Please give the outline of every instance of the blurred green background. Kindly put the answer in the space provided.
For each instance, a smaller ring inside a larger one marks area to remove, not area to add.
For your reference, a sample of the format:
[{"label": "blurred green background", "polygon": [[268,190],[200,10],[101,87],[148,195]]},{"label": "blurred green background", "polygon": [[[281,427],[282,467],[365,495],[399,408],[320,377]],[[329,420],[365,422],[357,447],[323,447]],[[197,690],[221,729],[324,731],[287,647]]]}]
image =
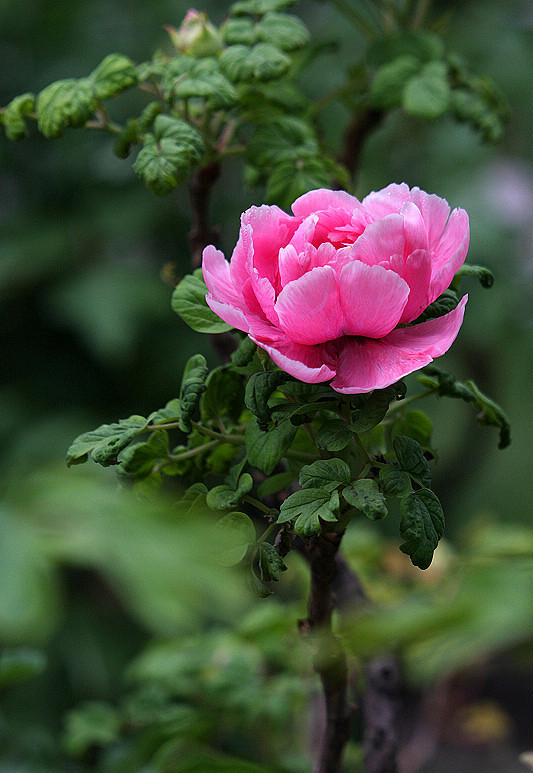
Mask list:
[{"label": "blurred green background", "polygon": [[[220,584],[208,568],[192,580],[182,540],[174,536],[164,513],[156,516],[116,495],[112,472],[64,468],[64,452],[74,436],[103,422],[153,410],[175,396],[185,359],[199,350],[215,362],[203,337],[190,331],[170,310],[171,287],[164,281],[165,265],[173,262],[179,275],[188,271],[188,209],[185,191],[159,199],[141,185],[128,162],[113,156],[111,139],[95,133],[68,131],[65,139],[48,141],[34,131],[27,141],[15,144],[0,136],[0,326],[1,348],[0,421],[0,485],[3,496],[0,553],[0,642],[9,647],[35,648],[46,653],[48,663],[40,675],[39,654],[27,654],[34,679],[5,688],[0,724],[0,770],[174,770],[175,748],[144,769],[148,755],[128,749],[97,769],[91,755],[95,744],[78,740],[87,726],[120,735],[109,715],[79,719],[64,743],[65,712],[85,700],[116,701],[124,695],[123,669],[152,637],[176,637],[197,652],[192,635],[200,636],[203,663],[222,657],[235,664],[223,684],[214,684],[195,666],[192,651],[180,666],[166,653],[168,670],[202,682],[209,707],[172,719],[179,732],[201,744],[214,737],[230,761],[225,769],[215,760],[186,770],[239,770],[231,754],[298,771],[309,755],[303,712],[310,689],[308,672],[293,666],[299,645],[291,623],[305,614],[305,571],[296,556],[278,594],[290,611],[269,600],[259,613],[235,576]],[[465,56],[477,72],[490,74],[508,98],[513,112],[503,141],[497,147],[483,146],[472,130],[445,117],[431,124],[394,112],[367,142],[355,193],[362,196],[393,181],[416,185],[468,210],[472,229],[469,262],[487,265],[497,278],[490,292],[471,281],[465,322],[456,344],[442,362],[461,379],[471,378],[507,410],[512,426],[513,445],[499,453],[496,430],[478,427],[468,407],[452,401],[431,406],[439,459],[435,469],[435,488],[444,503],[448,523],[442,561],[449,567],[455,555],[482,543],[487,553],[532,551],[533,454],[530,441],[533,370],[533,135],[530,128],[533,93],[533,8],[527,0],[436,2],[435,9],[449,14],[448,45]],[[167,39],[163,24],[179,25],[188,5],[164,1],[3,0],[0,6],[0,105],[28,90],[35,92],[57,78],[85,76],[111,51],[120,51],[140,63]],[[329,3],[301,1],[293,7],[319,40],[341,39],[340,48],[325,53],[307,71],[302,82],[310,97],[341,84],[346,67],[358,59],[364,43]],[[347,552],[370,584],[374,571],[378,597],[390,599],[419,592],[420,579],[386,564],[389,583],[378,578],[391,531],[378,527],[353,535]],[[482,632],[478,644],[449,668],[532,641],[530,602],[512,622],[497,615],[531,592],[530,577],[522,588],[519,577],[502,575],[495,585],[517,582],[516,590],[486,613],[498,629],[485,653]],[[240,162],[231,162],[214,190],[212,216],[221,227],[223,247],[228,255],[236,238],[239,212],[261,199],[242,188]],[[321,114],[323,135],[338,146],[348,116],[340,106]],[[128,688],[142,680],[167,692],[169,676],[150,677],[149,652],[130,672]],[[526,740],[500,700],[495,725],[524,752]],[[300,739],[298,749],[284,739],[283,755],[276,740],[288,721]],[[203,5],[215,23],[223,21],[226,5],[209,1]],[[488,755],[485,770],[514,770],[510,763]],[[113,110],[127,114],[133,96],[116,99]],[[243,714],[259,703],[263,707],[237,732]],[[238,621],[237,631],[220,629],[220,620]],[[522,667],[529,673],[533,661],[526,646]],[[425,678],[434,681],[444,661],[440,660]],[[138,710],[140,727],[156,715]],[[225,728],[216,721],[221,711],[229,712]],[[475,599],[484,595],[483,578],[479,579]],[[358,770],[355,750],[346,764]],[[288,667],[285,655],[287,637],[292,651]],[[79,760],[69,763],[64,744]],[[257,753],[258,736],[267,751]]]}]

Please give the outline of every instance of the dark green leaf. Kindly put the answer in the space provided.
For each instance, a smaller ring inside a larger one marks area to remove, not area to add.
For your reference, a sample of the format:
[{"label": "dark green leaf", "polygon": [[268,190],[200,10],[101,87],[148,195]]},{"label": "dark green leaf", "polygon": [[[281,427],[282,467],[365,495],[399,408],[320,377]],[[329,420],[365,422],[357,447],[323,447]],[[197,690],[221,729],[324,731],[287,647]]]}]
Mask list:
[{"label": "dark green leaf", "polygon": [[279,116],[258,125],[253,134],[247,149],[247,158],[254,166],[271,168],[283,162],[290,162],[294,164],[298,159],[317,156],[318,150],[318,144],[314,133],[309,123],[293,116]]},{"label": "dark green leaf", "polygon": [[288,14],[282,13],[270,12],[265,14],[257,26],[257,38],[265,43],[269,43],[284,51],[291,51],[302,47],[308,43],[310,39],[309,32],[303,23],[298,17]]},{"label": "dark green leaf", "polygon": [[180,428],[185,432],[189,433],[192,429],[190,422],[198,412],[199,401],[202,394],[206,388],[206,379],[209,371],[204,355],[198,354],[190,357],[185,366],[180,389],[180,401],[181,407]]},{"label": "dark green leaf", "polygon": [[260,429],[256,420],[252,419],[248,424],[245,434],[248,459],[251,465],[270,475],[276,466],[290,448],[295,437],[297,430],[289,421],[284,421],[274,428],[266,432]]},{"label": "dark green leaf", "polygon": [[420,485],[428,488],[431,484],[431,474],[422,448],[416,440],[408,436],[400,435],[393,439],[393,447],[401,469],[406,472]]},{"label": "dark green leaf", "polygon": [[369,96],[371,104],[376,108],[388,110],[401,104],[404,89],[410,78],[421,70],[421,62],[412,55],[403,55],[381,66],[376,73],[370,87]]},{"label": "dark green leaf", "polygon": [[379,477],[379,481],[381,489],[384,495],[390,497],[399,497],[411,490],[411,482],[408,474],[390,465],[380,468]]},{"label": "dark green leaf", "polygon": [[147,419],[141,416],[134,415],[115,423],[102,425],[96,429],[82,434],[75,439],[67,451],[67,466],[85,462],[90,452],[92,459],[103,466],[107,466],[115,463],[117,456],[131,441],[137,435],[144,431],[148,423]]},{"label": "dark green leaf", "polygon": [[279,77],[285,73],[291,64],[290,58],[277,47],[268,43],[260,42],[251,48],[241,45],[234,45],[225,49],[220,56],[220,64],[222,69],[231,81],[238,82],[243,82],[255,80],[264,81]]},{"label": "dark green leaf", "polygon": [[434,551],[444,531],[444,514],[439,499],[430,489],[422,489],[418,491],[409,493],[400,500],[400,505],[402,516],[400,527],[401,536],[404,542],[400,547],[402,551],[410,556],[412,563],[422,569],[426,569],[431,563]]},{"label": "dark green leaf", "polygon": [[456,308],[459,301],[459,298],[454,290],[448,289],[442,294],[422,312],[422,314],[415,320],[413,324],[417,324],[428,320],[440,317]]},{"label": "dark green leaf", "polygon": [[224,566],[232,566],[240,562],[246,554],[249,544],[255,542],[256,536],[254,524],[248,516],[241,512],[230,512],[219,520],[215,527],[215,538],[216,542],[215,547],[217,562]]},{"label": "dark green leaf", "polygon": [[435,119],[445,113],[450,104],[450,89],[448,81],[448,69],[446,63],[441,61],[435,61],[425,65],[419,74],[412,77],[405,87],[402,101],[404,110],[411,115],[426,119]]},{"label": "dark green leaf", "polygon": [[164,408],[158,410],[149,415],[148,420],[153,424],[157,424],[172,423],[178,421],[181,417],[181,404],[179,398],[173,398],[166,404]]},{"label": "dark green leaf", "polygon": [[347,463],[341,459],[334,458],[325,460],[321,459],[304,466],[300,469],[299,482],[302,488],[320,488],[328,491],[332,491],[340,486],[349,484],[351,479],[351,472]]},{"label": "dark green leaf", "polygon": [[123,450],[120,456],[117,472],[129,476],[140,478],[146,477],[151,474],[155,465],[167,460],[169,455],[168,434],[165,430],[157,430],[151,434],[147,441],[133,444]]},{"label": "dark green leaf", "polygon": [[95,106],[95,100],[91,81],[87,78],[78,80],[70,79],[57,81],[49,85],[38,94],[36,106],[39,130],[48,138],[62,137],[63,129],[68,126],[79,127],[86,123],[93,113]]},{"label": "dark green leaf", "polygon": [[294,473],[289,471],[290,472],[278,473],[279,474],[269,476],[265,481],[258,486],[257,493],[259,498],[262,499],[285,489],[288,489],[294,480]]},{"label": "dark green leaf", "polygon": [[243,411],[244,391],[243,378],[226,366],[222,366],[211,371],[206,382],[206,390],[201,399],[201,413],[203,421],[211,419],[217,420],[224,417],[235,423]]},{"label": "dark green leaf", "polygon": [[0,688],[2,688],[37,677],[45,670],[47,663],[47,659],[43,652],[31,649],[4,649],[0,656]]},{"label": "dark green leaf", "polygon": [[205,299],[208,290],[199,270],[192,275],[188,275],[178,284],[173,293],[171,302],[172,308],[193,330],[203,333],[221,333],[230,330],[231,326],[221,320],[208,306]]},{"label": "dark green leaf", "polygon": [[313,157],[301,157],[293,162],[289,161],[282,162],[275,166],[267,181],[266,197],[268,202],[277,204],[283,208],[288,209],[295,199],[312,189],[331,186],[332,178],[327,169],[325,160]]},{"label": "dark green leaf", "polygon": [[396,419],[392,426],[391,435],[393,438],[399,435],[406,435],[414,439],[425,449],[430,449],[431,445],[432,422],[424,412],[417,410],[411,410]]},{"label": "dark green leaf", "polygon": [[117,712],[111,705],[102,702],[92,701],[70,711],[67,715],[63,742],[67,753],[75,757],[82,757],[92,746],[100,747],[108,745],[118,739],[121,726],[121,721]]},{"label": "dark green leaf", "polygon": [[6,107],[4,111],[0,116],[7,138],[12,141],[23,139],[28,133],[24,118],[34,111],[35,99],[34,94],[26,93],[14,98]]},{"label": "dark green leaf", "polygon": [[257,349],[256,343],[247,336],[241,340],[238,347],[231,355],[231,360],[236,367],[246,367],[252,360]]},{"label": "dark green leaf", "polygon": [[261,598],[265,598],[272,594],[272,591],[267,588],[257,577],[252,567],[249,574],[247,575],[248,585],[252,593],[257,596]]},{"label": "dark green leaf", "polygon": [[343,495],[348,504],[358,509],[365,515],[372,520],[379,520],[387,516],[388,513],[384,496],[381,492],[376,481],[369,479],[363,479],[354,482],[343,490]]},{"label": "dark green leaf", "polygon": [[394,400],[399,398],[398,385],[393,385],[381,390],[374,390],[369,396],[363,396],[363,401],[361,407],[354,412],[351,427],[354,432],[361,433],[367,431],[380,423],[387,413],[390,403]]},{"label": "dark green leaf", "polygon": [[484,288],[491,288],[494,282],[494,276],[489,269],[482,266],[475,265],[463,264],[457,273],[460,276],[470,276],[476,278]]},{"label": "dark green leaf", "polygon": [[259,564],[262,581],[279,581],[279,573],[288,570],[286,566],[274,545],[265,542],[261,542],[259,552]]},{"label": "dark green leaf", "polygon": [[253,489],[253,479],[247,472],[240,476],[236,489],[226,483],[215,487],[208,492],[206,499],[208,507],[214,510],[225,510],[239,505],[247,494]]},{"label": "dark green leaf", "polygon": [[245,403],[247,408],[256,416],[260,428],[266,430],[271,420],[271,409],[268,404],[268,401],[274,391],[282,384],[293,379],[283,371],[267,371],[254,374],[251,376],[246,385],[245,396]]},{"label": "dark green leaf", "polygon": [[343,420],[330,420],[321,426],[316,435],[315,441],[318,448],[333,451],[339,451],[344,449],[349,443],[352,438],[352,433],[349,426]]},{"label": "dark green leaf", "polygon": [[123,55],[114,53],[107,56],[104,59],[92,73],[89,77],[93,84],[94,94],[97,99],[108,99],[137,84],[138,80],[135,66],[129,58]]},{"label": "dark green leaf", "polygon": [[305,537],[320,533],[321,529],[320,519],[330,522],[334,522],[338,520],[339,501],[338,492],[332,492],[319,488],[306,488],[298,491],[290,495],[281,505],[278,523],[282,523],[295,520],[294,529],[297,534]]}]

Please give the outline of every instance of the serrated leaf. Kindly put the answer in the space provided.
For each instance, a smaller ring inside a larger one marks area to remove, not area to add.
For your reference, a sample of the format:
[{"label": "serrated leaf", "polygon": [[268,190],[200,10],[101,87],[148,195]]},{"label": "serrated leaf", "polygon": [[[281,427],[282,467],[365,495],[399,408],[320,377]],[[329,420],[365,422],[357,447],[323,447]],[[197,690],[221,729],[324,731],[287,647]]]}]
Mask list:
[{"label": "serrated leaf", "polygon": [[38,127],[42,134],[49,138],[54,138],[62,136],[63,130],[66,126],[79,127],[86,123],[93,113],[95,106],[95,101],[91,80],[86,79],[69,79],[57,81],[49,85],[38,94],[36,105],[37,121]]},{"label": "serrated leaf", "polygon": [[136,69],[132,61],[127,57],[121,54],[114,53],[108,55],[104,59],[92,73],[89,77],[93,84],[94,96],[98,99],[108,99],[137,84],[138,80]]},{"label": "serrated leaf", "polygon": [[404,89],[410,78],[419,72],[421,67],[420,61],[412,55],[403,55],[381,66],[377,71],[370,85],[369,98],[373,107],[387,110],[401,104]]},{"label": "serrated leaf", "polygon": [[257,26],[256,31],[257,39],[271,44],[284,51],[293,51],[306,45],[310,41],[310,36],[309,32],[301,20],[297,17],[289,14],[272,12],[268,12],[263,17]]},{"label": "serrated leaf", "polygon": [[294,520],[294,529],[297,534],[305,537],[321,533],[321,521],[334,522],[338,520],[339,502],[338,492],[332,492],[319,488],[306,488],[291,494],[282,504],[277,522],[282,523]]},{"label": "serrated leaf", "polygon": [[255,166],[271,168],[285,161],[294,163],[299,159],[307,157],[315,157],[318,152],[318,144],[312,128],[307,122],[292,116],[282,116],[260,123],[252,135],[247,151],[247,159]]},{"label": "serrated leaf", "polygon": [[278,473],[279,474],[269,476],[265,481],[258,486],[257,490],[257,494],[260,499],[262,499],[285,489],[288,489],[292,483],[295,477],[293,472],[289,471],[290,472]]},{"label": "serrated leaf", "polygon": [[131,441],[136,436],[144,431],[148,423],[147,419],[141,416],[133,415],[126,419],[122,419],[118,423],[104,424],[94,430],[82,434],[75,439],[67,451],[67,466],[85,462],[90,454],[92,459],[103,466],[108,466],[116,462],[116,457]]},{"label": "serrated leaf", "polygon": [[448,289],[430,304],[414,322],[413,324],[418,324],[422,322],[440,317],[450,312],[458,305],[459,299],[456,292],[454,290]]},{"label": "serrated leaf", "polygon": [[363,479],[354,482],[343,490],[343,496],[350,505],[358,509],[371,520],[380,520],[387,516],[388,513],[384,496],[381,492],[376,481],[369,479]]},{"label": "serrated leaf", "polygon": [[422,569],[426,569],[431,563],[433,554],[444,531],[444,514],[438,497],[430,489],[422,489],[418,491],[409,493],[400,500],[400,506],[402,517],[400,524],[400,534],[404,542],[399,549],[410,556],[412,563]]},{"label": "serrated leaf", "polygon": [[408,474],[390,465],[380,468],[379,477],[379,481],[381,489],[384,495],[390,497],[399,497],[411,490],[411,482]]},{"label": "serrated leaf", "polygon": [[225,49],[220,56],[220,64],[223,71],[231,81],[238,83],[256,80],[265,81],[280,77],[286,72],[291,63],[290,58],[276,46],[261,42],[250,48],[242,45],[233,45]]},{"label": "serrated leaf", "polygon": [[361,406],[354,412],[351,427],[352,431],[360,433],[364,432],[378,425],[386,415],[390,404],[393,400],[398,399],[399,393],[399,385],[396,384],[381,390],[375,390],[369,395],[363,397]]},{"label": "serrated leaf", "polygon": [[287,420],[281,422],[275,427],[267,431],[261,430],[255,418],[249,422],[245,432],[247,454],[250,465],[262,471],[267,475],[271,474],[274,469],[289,449],[296,435],[297,429]]},{"label": "serrated leaf", "polygon": [[450,89],[448,81],[448,69],[446,63],[441,61],[435,61],[425,65],[418,75],[413,76],[408,82],[404,89],[402,102],[405,112],[413,116],[428,119],[435,119],[445,113],[450,104]]},{"label": "serrated leaf", "polygon": [[279,573],[287,570],[287,567],[278,552],[275,546],[269,543],[261,542],[259,550],[259,564],[261,575],[261,580],[266,581],[279,581]]},{"label": "serrated leaf", "polygon": [[343,450],[349,443],[352,438],[352,433],[350,428],[343,420],[330,420],[321,426],[316,435],[315,441],[318,448],[328,450],[333,452]]},{"label": "serrated leaf", "polygon": [[494,276],[490,270],[483,266],[475,265],[463,264],[457,272],[457,275],[462,276],[470,276],[476,278],[485,289],[491,288],[494,282]]},{"label": "serrated leaf", "polygon": [[209,508],[215,510],[225,510],[239,505],[247,494],[253,489],[253,479],[248,473],[244,473],[240,477],[236,488],[226,484],[219,485],[211,489],[207,494],[206,501]]},{"label": "serrated leaf", "polygon": [[315,157],[300,157],[293,162],[287,161],[277,164],[269,176],[267,182],[266,197],[268,202],[277,204],[284,209],[288,209],[295,199],[312,189],[331,186],[332,178],[326,168],[325,161]]},{"label": "serrated leaf", "polygon": [[0,118],[3,125],[7,138],[12,141],[16,141],[25,138],[28,133],[24,117],[33,112],[35,103],[35,96],[31,93],[26,93],[16,97],[9,102]]},{"label": "serrated leaf", "polygon": [[299,482],[302,488],[320,488],[328,491],[332,491],[340,486],[349,484],[351,479],[351,473],[349,465],[341,459],[335,458],[323,460],[321,459],[304,466],[300,469]]},{"label": "serrated leaf", "polygon": [[255,527],[251,519],[245,514],[241,512],[231,512],[221,518],[215,526],[215,544],[214,548],[216,553],[217,562],[224,566],[232,566],[240,562],[246,554],[249,544],[255,542],[256,536]]},{"label": "serrated leaf", "polygon": [[3,688],[15,684],[37,677],[45,670],[47,663],[47,659],[44,653],[40,651],[31,649],[4,649],[0,655],[0,687]]},{"label": "serrated leaf", "polygon": [[127,476],[133,476],[140,479],[146,477],[151,474],[154,466],[168,459],[169,454],[168,437],[166,430],[157,430],[151,434],[147,441],[133,444],[123,450],[120,456],[117,472]]},{"label": "serrated leaf", "polygon": [[256,417],[260,428],[266,430],[271,420],[271,409],[268,404],[268,401],[274,391],[282,384],[292,380],[291,376],[282,371],[267,371],[253,374],[248,381],[246,385],[244,401],[246,406]]},{"label": "serrated leaf", "polygon": [[191,275],[185,276],[172,293],[171,307],[193,330],[203,333],[221,333],[231,330],[231,326],[221,320],[208,306],[205,299],[208,290],[200,270]]},{"label": "serrated leaf", "polygon": [[422,448],[419,442],[412,438],[404,435],[400,435],[393,439],[393,446],[400,468],[407,473],[420,485],[428,488],[431,484],[431,473]]},{"label": "serrated leaf", "polygon": [[198,412],[200,398],[206,388],[206,380],[209,371],[205,357],[199,353],[190,357],[187,362],[184,370],[180,390],[180,403],[181,407],[180,428],[183,431],[189,433],[192,429],[190,422]]}]

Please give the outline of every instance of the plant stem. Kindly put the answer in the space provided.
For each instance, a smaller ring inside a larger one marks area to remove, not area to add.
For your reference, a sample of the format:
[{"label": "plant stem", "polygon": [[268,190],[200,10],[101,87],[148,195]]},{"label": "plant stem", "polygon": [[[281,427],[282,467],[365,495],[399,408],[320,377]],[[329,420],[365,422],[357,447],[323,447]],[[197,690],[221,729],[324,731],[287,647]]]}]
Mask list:
[{"label": "plant stem", "polygon": [[244,500],[265,514],[270,514],[272,508],[270,508],[265,505],[260,501],[248,495],[244,496]]}]

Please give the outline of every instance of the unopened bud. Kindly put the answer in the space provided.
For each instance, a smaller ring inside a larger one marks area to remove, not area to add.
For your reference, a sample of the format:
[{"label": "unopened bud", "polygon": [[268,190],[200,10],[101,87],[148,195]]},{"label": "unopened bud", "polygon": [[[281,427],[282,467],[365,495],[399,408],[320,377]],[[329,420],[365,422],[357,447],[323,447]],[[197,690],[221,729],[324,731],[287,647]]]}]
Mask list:
[{"label": "unopened bud", "polygon": [[179,50],[192,56],[201,57],[212,56],[218,53],[223,47],[220,33],[208,19],[207,13],[189,9],[179,29],[168,25],[163,28],[168,32],[174,46]]}]

